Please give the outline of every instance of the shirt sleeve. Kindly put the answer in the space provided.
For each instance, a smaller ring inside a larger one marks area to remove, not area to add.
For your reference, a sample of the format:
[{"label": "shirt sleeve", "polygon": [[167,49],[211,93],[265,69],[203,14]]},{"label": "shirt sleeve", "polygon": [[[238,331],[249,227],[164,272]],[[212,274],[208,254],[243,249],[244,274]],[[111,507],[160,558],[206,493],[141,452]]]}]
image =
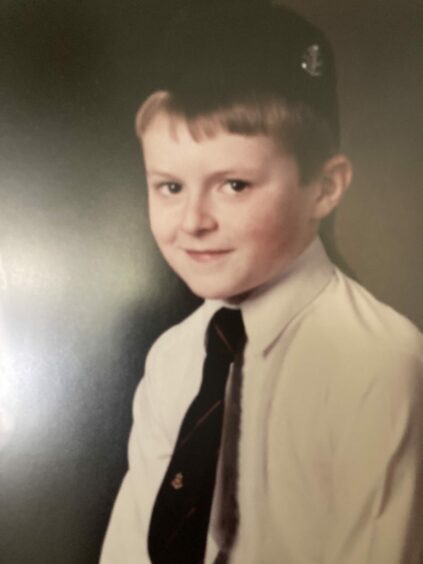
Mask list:
[{"label": "shirt sleeve", "polygon": [[115,502],[102,550],[100,564],[146,564],[150,562],[147,545],[147,537],[151,512],[172,448],[159,417],[158,406],[160,405],[161,383],[158,365],[162,347],[160,339],[151,349],[147,358],[145,373],[134,396],[133,413],[134,418],[129,441],[129,467],[121,486]]},{"label": "shirt sleeve", "polygon": [[336,448],[332,480],[333,487],[331,503],[329,535],[323,564],[422,564],[423,549],[423,380],[421,359],[403,355],[394,356],[387,353],[383,371],[373,381],[363,394],[356,412],[342,432]]}]

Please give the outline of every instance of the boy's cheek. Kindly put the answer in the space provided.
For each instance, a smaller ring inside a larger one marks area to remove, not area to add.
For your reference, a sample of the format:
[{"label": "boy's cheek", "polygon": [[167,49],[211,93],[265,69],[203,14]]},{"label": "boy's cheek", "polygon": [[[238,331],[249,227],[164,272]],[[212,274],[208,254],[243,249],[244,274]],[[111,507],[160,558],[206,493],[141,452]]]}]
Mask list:
[{"label": "boy's cheek", "polygon": [[170,238],[175,231],[175,222],[176,214],[171,210],[158,206],[151,205],[149,209],[149,217],[150,227],[152,232],[156,239],[160,238],[164,238],[166,239]]},{"label": "boy's cheek", "polygon": [[169,230],[165,230],[164,228],[159,228],[156,226],[151,226],[151,230],[154,238],[157,244],[161,250],[165,248],[171,244],[174,238],[172,234]]}]

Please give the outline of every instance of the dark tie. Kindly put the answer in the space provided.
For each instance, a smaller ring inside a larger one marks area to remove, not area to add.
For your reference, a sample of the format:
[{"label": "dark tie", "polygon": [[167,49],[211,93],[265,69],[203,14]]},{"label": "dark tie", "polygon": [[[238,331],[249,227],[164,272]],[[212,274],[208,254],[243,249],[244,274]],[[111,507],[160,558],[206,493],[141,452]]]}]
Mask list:
[{"label": "dark tie", "polygon": [[207,335],[207,353],[203,369],[203,377],[200,390],[188,409],[182,422],[172,457],[156,499],[151,518],[148,541],[149,552],[152,564],[201,564],[204,559],[210,515],[216,476],[216,470],[221,440],[224,406],[225,388],[230,365],[242,352],[245,341],[245,335],[241,312],[223,307],[215,314],[210,322]]}]

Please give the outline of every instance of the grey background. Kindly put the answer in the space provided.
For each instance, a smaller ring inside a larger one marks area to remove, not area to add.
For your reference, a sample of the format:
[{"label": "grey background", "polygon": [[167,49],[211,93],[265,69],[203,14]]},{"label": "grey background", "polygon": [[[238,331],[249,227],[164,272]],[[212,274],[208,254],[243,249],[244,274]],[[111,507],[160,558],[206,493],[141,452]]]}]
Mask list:
[{"label": "grey background", "polygon": [[[0,227],[1,365],[0,406],[6,407],[14,425],[0,444],[0,561],[6,564],[88,564],[96,562],[110,509],[126,465],[125,448],[131,419],[130,404],[150,344],[163,329],[185,316],[197,303],[164,265],[155,248],[148,230],[145,194],[136,140],[133,134],[133,117],[148,82],[147,63],[151,42],[160,36],[163,23],[178,1],[22,1],[2,0],[0,7],[1,86],[0,91]],[[420,298],[421,272],[422,147],[423,7],[419,0],[293,1],[286,2],[325,28],[336,48],[339,71],[343,145],[355,164],[355,180],[335,220],[336,255],[375,295],[423,326],[423,306]],[[333,245],[330,227],[325,233]]]}]

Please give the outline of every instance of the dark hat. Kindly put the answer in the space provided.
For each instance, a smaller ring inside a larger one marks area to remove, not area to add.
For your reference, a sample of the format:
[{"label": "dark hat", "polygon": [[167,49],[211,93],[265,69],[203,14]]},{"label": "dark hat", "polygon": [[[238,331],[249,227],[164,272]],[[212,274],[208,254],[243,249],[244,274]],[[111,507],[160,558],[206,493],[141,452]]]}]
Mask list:
[{"label": "dark hat", "polygon": [[269,94],[279,95],[289,102],[306,104],[325,119],[337,138],[339,134],[335,68],[333,53],[329,42],[320,30],[305,19],[288,8],[257,0],[198,0],[180,11],[160,34],[160,43],[155,64],[156,69],[155,88],[170,90],[194,115],[219,104],[241,99],[245,96]]}]

